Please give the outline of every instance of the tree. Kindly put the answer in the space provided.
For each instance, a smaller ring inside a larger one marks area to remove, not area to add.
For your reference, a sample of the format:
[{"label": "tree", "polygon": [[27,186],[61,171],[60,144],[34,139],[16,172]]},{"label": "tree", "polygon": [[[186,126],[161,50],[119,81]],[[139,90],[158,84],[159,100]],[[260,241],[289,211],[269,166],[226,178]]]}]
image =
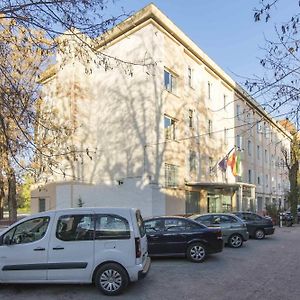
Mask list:
[{"label": "tree", "polygon": [[[299,117],[300,109],[300,38],[299,34],[300,24],[300,1],[294,1],[298,6],[291,18],[274,27],[275,33],[275,40],[266,39],[265,56],[260,59],[260,63],[263,67],[265,71],[264,76],[254,78],[247,80],[245,84],[248,89],[253,92],[259,97],[266,100],[264,105],[269,112],[282,111],[286,113],[287,120],[279,122],[291,133],[292,137],[290,151],[282,149],[285,159],[285,165],[288,169],[289,174],[290,188],[288,199],[294,217],[297,217],[297,205],[300,201],[299,197],[300,185],[299,179],[300,143],[299,135],[300,121]],[[281,0],[261,0],[259,8],[254,9],[254,20],[257,22],[262,21],[269,22],[272,18],[272,10],[282,2]]]},{"label": "tree", "polygon": [[[116,17],[106,15],[105,11],[109,6],[114,4],[114,0],[51,0],[47,1],[31,0],[3,0],[0,4],[0,72],[1,76],[0,85],[0,154],[2,159],[0,163],[0,218],[3,217],[3,205],[5,193],[7,189],[10,220],[15,222],[17,215],[17,202],[16,198],[17,184],[21,179],[24,172],[29,170],[37,175],[39,170],[43,169],[46,164],[49,170],[57,169],[57,157],[67,153],[59,153],[58,149],[63,140],[70,135],[70,127],[53,123],[50,116],[53,112],[41,111],[42,103],[40,85],[37,79],[53,58],[55,51],[68,51],[70,39],[76,40],[77,49],[81,50],[80,56],[85,62],[89,60],[88,52],[92,49],[98,58],[98,63],[106,68],[109,63],[109,59],[117,59],[108,56],[97,50],[89,38],[94,38],[104,33],[126,15],[123,11]],[[38,139],[34,131],[38,128],[44,128],[44,136]],[[69,156],[74,157],[76,149],[70,149]],[[84,53],[85,48],[89,50]]]},{"label": "tree", "polygon": [[[3,20],[0,29],[0,72],[1,76],[0,85],[0,142],[1,164],[1,186],[4,187],[6,177],[7,184],[9,213],[11,221],[16,221],[16,215],[17,202],[16,198],[17,182],[23,170],[30,165],[30,151],[32,151],[32,125],[34,121],[35,113],[34,103],[38,97],[38,88],[36,84],[36,78],[39,73],[43,64],[48,60],[48,53],[40,48],[42,42],[46,43],[42,33],[38,32],[32,31],[40,40],[40,46],[36,46],[30,39],[26,30],[21,27],[16,27],[14,20]],[[2,188],[2,199],[1,204],[3,208],[3,202],[4,188]]]},{"label": "tree", "polygon": [[297,206],[299,202],[300,192],[300,176],[299,172],[300,150],[300,136],[295,127],[290,121],[286,120],[279,123],[292,134],[293,138],[291,142],[291,148],[289,152],[285,149],[282,149],[283,154],[285,159],[285,165],[288,169],[289,174],[290,190],[288,196],[288,200],[291,210],[292,216],[293,214],[295,221],[297,218]]},{"label": "tree", "polygon": [[[260,59],[260,63],[263,67],[265,71],[264,76],[253,78],[246,81],[246,85],[249,90],[255,92],[256,96],[265,100],[265,108],[271,113],[278,111],[286,112],[288,118],[295,123],[298,129],[300,122],[299,118],[300,102],[300,77],[300,57],[299,53],[300,41],[299,31],[300,10],[298,6],[298,11],[295,11],[294,15],[290,16],[290,19],[274,27],[276,37],[272,40],[266,38],[266,44],[264,48],[266,56]],[[256,22],[264,20],[269,23],[272,18],[272,10],[283,1],[277,0],[261,0],[259,7],[254,9],[254,18]],[[298,3],[300,7],[299,1],[294,1]]]}]

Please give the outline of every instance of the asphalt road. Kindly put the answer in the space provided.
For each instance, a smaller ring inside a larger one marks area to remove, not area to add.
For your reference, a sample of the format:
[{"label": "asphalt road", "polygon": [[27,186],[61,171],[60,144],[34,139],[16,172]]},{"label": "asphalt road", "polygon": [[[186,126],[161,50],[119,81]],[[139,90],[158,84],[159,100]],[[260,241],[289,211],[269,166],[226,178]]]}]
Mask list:
[{"label": "asphalt road", "polygon": [[[142,281],[131,284],[123,294],[113,299],[188,299],[227,300],[266,299],[300,299],[300,227],[276,228],[275,234],[261,241],[255,240],[248,240],[241,249],[225,248],[223,252],[209,257],[204,263],[198,264],[189,262],[184,259],[154,259],[148,276]],[[37,300],[57,299],[62,300],[75,300],[112,299],[111,297],[104,296],[98,292],[94,286],[90,285],[1,285],[0,290],[0,300],[22,300],[26,299]]]}]

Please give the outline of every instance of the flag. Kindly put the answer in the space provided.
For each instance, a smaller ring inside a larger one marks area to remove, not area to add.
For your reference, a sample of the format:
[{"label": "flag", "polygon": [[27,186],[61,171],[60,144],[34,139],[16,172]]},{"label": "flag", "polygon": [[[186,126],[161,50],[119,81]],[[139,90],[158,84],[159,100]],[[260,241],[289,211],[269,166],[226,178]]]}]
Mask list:
[{"label": "flag", "polygon": [[227,166],[227,156],[225,156],[218,164],[218,165],[222,172],[226,172]]},{"label": "flag", "polygon": [[229,156],[227,161],[227,165],[231,167],[232,173],[235,177],[237,175],[234,175],[234,171],[236,167],[236,164],[237,156],[235,151],[234,150],[230,156]]},{"label": "flag", "polygon": [[235,165],[233,171],[233,175],[236,176],[241,176],[241,164],[240,151],[237,151],[236,156],[236,160]]}]

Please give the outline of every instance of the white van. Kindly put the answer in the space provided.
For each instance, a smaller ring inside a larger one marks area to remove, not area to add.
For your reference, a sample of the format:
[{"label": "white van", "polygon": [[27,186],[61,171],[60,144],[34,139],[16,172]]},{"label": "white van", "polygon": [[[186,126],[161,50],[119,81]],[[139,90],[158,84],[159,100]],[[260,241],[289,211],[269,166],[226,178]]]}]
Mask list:
[{"label": "white van", "polygon": [[139,210],[130,208],[80,208],[43,212],[23,219],[1,232],[0,239],[0,283],[94,283],[104,294],[113,295],[121,293],[130,281],[136,281],[146,275],[150,267],[150,261],[147,250],[147,239],[142,218]]}]

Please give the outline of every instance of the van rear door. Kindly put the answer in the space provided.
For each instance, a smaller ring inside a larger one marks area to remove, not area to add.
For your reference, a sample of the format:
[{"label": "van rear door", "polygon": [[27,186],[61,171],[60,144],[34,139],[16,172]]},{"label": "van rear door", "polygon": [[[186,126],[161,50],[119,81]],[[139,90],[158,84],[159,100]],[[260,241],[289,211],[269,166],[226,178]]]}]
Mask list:
[{"label": "van rear door", "polygon": [[[140,210],[136,210],[135,215],[136,220],[138,228],[138,237],[136,237],[136,256],[137,262],[135,263],[144,263],[144,262],[148,255],[148,248],[147,239],[144,222],[141,214]],[[140,252],[140,256],[139,254],[138,252]],[[138,248],[139,246],[139,250]]]}]

